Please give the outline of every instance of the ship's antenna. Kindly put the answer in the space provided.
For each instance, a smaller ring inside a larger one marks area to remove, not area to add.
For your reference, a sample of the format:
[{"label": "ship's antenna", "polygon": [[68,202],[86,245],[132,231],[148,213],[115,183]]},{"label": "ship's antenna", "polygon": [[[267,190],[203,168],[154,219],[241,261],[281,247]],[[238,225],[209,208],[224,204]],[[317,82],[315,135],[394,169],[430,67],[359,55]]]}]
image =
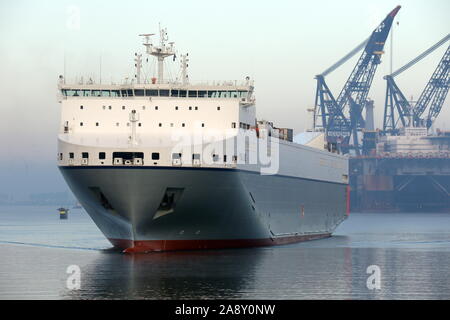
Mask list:
[{"label": "ship's antenna", "polygon": [[144,45],[146,48],[147,54],[153,55],[153,56],[157,57],[158,63],[158,74],[157,83],[164,83],[164,59],[175,54],[173,44],[175,43],[171,42],[166,47],[166,41],[168,41],[168,36],[166,28],[162,29],[160,28],[160,46],[153,46],[150,40],[150,36],[155,34],[140,34],[140,36],[143,36],[145,40]]},{"label": "ship's antenna", "polygon": [[135,77],[138,85],[139,84],[140,84],[141,75],[142,61],[142,54],[139,54],[135,53],[135,64],[136,72]]},{"label": "ship's antenna", "polygon": [[100,53],[99,64],[99,82],[101,85],[102,81],[102,56]]},{"label": "ship's antenna", "polygon": [[184,54],[186,55],[181,55],[181,64],[182,80],[182,84],[184,85],[188,84],[188,78],[187,69],[189,60],[188,57],[188,53]]},{"label": "ship's antenna", "polygon": [[161,31],[162,31],[161,28],[161,24],[159,21],[158,26],[158,28],[160,36],[160,46],[163,47],[164,43],[164,37]]},{"label": "ship's antenna", "polygon": [[64,66],[64,71],[63,75],[64,79],[64,83],[65,83],[66,75],[66,52],[64,49],[64,64],[63,68]]}]

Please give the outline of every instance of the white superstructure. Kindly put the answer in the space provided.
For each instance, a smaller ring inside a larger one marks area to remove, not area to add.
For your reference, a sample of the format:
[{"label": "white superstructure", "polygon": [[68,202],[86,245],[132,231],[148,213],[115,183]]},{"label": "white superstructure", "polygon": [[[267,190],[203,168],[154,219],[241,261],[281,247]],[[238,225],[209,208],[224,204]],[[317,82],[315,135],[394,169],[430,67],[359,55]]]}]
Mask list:
[{"label": "white superstructure", "polygon": [[[128,149],[132,147],[141,148],[164,146],[164,142],[169,142],[174,131],[189,135],[218,129],[223,133],[233,130],[237,132],[239,128],[249,129],[255,126],[255,108],[252,96],[253,87],[249,84],[237,86],[233,85],[192,85],[186,86],[174,84],[138,84],[122,86],[112,85],[72,85],[60,84],[63,95],[61,101],[62,106],[60,130],[60,140],[73,146],[66,150],[61,149],[62,157],[60,164],[79,164],[82,160],[79,151],[92,153],[92,150],[71,150],[75,155],[66,154],[68,150],[76,145],[90,145],[94,148],[104,148],[108,158],[99,159],[96,154],[89,154],[89,164],[111,164],[111,151],[120,148]],[[163,150],[153,149],[160,154],[160,160],[165,159],[162,154]]]},{"label": "white superstructure", "polygon": [[[181,56],[182,82],[164,79],[164,59],[175,54],[173,43],[166,45],[167,37],[166,29],[162,29],[160,46],[153,46],[149,39],[152,34],[144,34],[147,53],[158,58],[158,78],[141,79],[142,55],[135,54],[136,79],[130,83],[105,85],[95,83],[91,80],[86,83],[68,84],[62,76],[59,82],[61,109],[59,165],[101,165],[122,164],[120,160],[113,160],[113,151],[122,149],[126,150],[152,148],[152,159],[143,159],[137,164],[168,165],[172,163],[171,155],[164,154],[168,146],[173,145],[173,132],[184,135],[205,134],[205,132],[233,135],[240,129],[248,130],[255,127],[255,110],[253,92],[253,82],[248,78],[242,81],[228,81],[206,84],[189,84],[187,73],[187,54]],[[220,154],[221,159],[228,155],[230,164],[237,154]]]}]

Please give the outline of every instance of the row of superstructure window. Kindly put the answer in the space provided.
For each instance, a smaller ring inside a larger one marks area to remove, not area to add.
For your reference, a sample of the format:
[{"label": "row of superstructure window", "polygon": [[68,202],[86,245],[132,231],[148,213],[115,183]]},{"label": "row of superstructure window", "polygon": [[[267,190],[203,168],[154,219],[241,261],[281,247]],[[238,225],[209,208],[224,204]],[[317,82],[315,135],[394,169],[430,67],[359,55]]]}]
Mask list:
[{"label": "row of superstructure window", "polygon": [[134,89],[112,90],[100,90],[78,89],[62,89],[63,96],[101,97],[131,97],[135,96],[137,97],[146,96],[155,97],[153,96],[168,97],[197,98],[248,98],[248,91],[240,90],[190,90],[168,89]]},{"label": "row of superstructure window", "polygon": [[[83,126],[87,123],[83,122],[80,122],[79,125],[81,126]],[[163,127],[163,123],[158,123],[158,127]],[[181,123],[181,127],[186,127],[186,123]],[[142,123],[140,121],[138,124],[138,127],[142,127]],[[95,126],[100,126],[100,123],[96,121]],[[119,127],[120,125],[120,123],[118,122],[116,122],[116,127]],[[174,127],[174,123],[169,123],[170,127]],[[205,127],[205,123],[201,123],[201,127]],[[128,122],[125,124],[128,126],[130,126],[130,123]],[[235,123],[233,123],[232,128],[235,128]]]},{"label": "row of superstructure window", "polygon": [[[194,110],[196,111],[199,110],[198,106],[190,106],[186,108],[191,111]],[[109,106],[103,105],[102,108],[104,110],[109,109],[107,110],[112,110],[112,106],[110,104]],[[180,106],[176,106],[173,108],[177,111],[180,110],[181,107]],[[84,110],[85,108],[85,106],[84,105],[80,105],[80,110]],[[222,110],[220,106],[217,106],[216,110],[218,111]],[[159,106],[154,106],[154,110],[159,110]],[[141,106],[142,110],[146,110],[146,106]],[[121,109],[124,110],[126,109],[126,106],[122,106]]]},{"label": "row of superstructure window", "polygon": [[[249,130],[247,129],[251,129],[251,126],[248,124],[240,122],[239,127],[239,128]],[[232,122],[231,124],[231,128],[234,129],[236,129],[236,122]],[[83,122],[80,122],[79,125],[81,127],[85,125],[87,123]],[[99,122],[95,122],[95,126],[99,128],[100,124]],[[161,122],[156,125],[159,127],[163,127],[163,122],[162,124]],[[115,124],[116,127],[119,127],[121,123],[117,122]],[[170,123],[169,125],[170,127],[174,127],[175,125],[174,123]],[[186,127],[186,123],[181,123],[181,127]],[[138,124],[138,127],[142,127],[142,123],[140,121]],[[203,128],[205,127],[205,123],[201,123],[201,127]],[[127,121],[126,126],[129,127],[130,125],[129,121],[128,123]],[[65,131],[68,131],[68,127],[66,127]]]},{"label": "row of superstructure window", "polygon": [[[137,158],[144,159],[144,152],[113,152],[112,155],[113,159],[116,158],[132,160],[132,159]],[[151,152],[151,160],[155,161],[160,160],[160,152]],[[182,153],[172,153],[172,160],[177,160],[182,159]],[[106,160],[106,152],[98,152],[98,160]],[[219,162],[220,158],[220,154],[212,154],[212,160],[215,162]],[[89,159],[89,152],[81,152],[81,159]],[[201,155],[199,154],[192,154],[192,160],[201,160]],[[75,152],[69,152],[68,155],[70,160],[75,160]],[[59,153],[58,158],[62,161],[64,157],[64,153]],[[226,163],[227,161],[227,155],[223,155],[223,162]],[[232,156],[232,161],[237,161],[237,156]]]},{"label": "row of superstructure window", "polygon": [[[144,154],[140,152],[139,153],[125,152],[113,152],[113,157],[116,158],[116,157],[125,158],[129,157],[131,158],[138,157],[143,159],[144,158]],[[154,160],[159,160],[160,158],[160,153],[158,152],[155,152],[151,153],[151,159]],[[98,160],[105,160],[106,158],[106,153],[104,152],[99,152],[98,155]],[[89,159],[89,152],[81,152],[80,154],[82,159]],[[68,155],[71,160],[75,159],[75,153],[73,152],[69,152]],[[59,153],[58,158],[60,159],[58,160],[63,160],[63,153]]]}]

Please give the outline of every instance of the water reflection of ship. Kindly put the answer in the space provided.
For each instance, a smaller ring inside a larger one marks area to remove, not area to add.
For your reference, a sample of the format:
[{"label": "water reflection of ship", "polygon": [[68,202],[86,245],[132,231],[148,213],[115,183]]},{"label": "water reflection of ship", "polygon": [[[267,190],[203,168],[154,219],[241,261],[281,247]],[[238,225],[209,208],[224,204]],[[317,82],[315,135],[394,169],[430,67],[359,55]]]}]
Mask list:
[{"label": "water reflection of ship", "polygon": [[[102,252],[96,260],[82,268],[82,290],[67,291],[63,297],[71,299],[240,299],[329,299],[351,297],[353,281],[352,276],[352,256],[350,248],[292,245],[279,248],[267,248],[209,251],[194,251],[125,255],[113,252]],[[339,243],[347,239],[338,239]]]},{"label": "water reflection of ship", "polygon": [[262,261],[269,252],[263,249],[248,250],[248,249],[241,250],[195,251],[125,255],[118,252],[105,251],[100,254],[97,260],[82,268],[82,290],[67,291],[65,298],[76,299],[192,299],[239,298],[242,291],[254,281],[254,277]]}]

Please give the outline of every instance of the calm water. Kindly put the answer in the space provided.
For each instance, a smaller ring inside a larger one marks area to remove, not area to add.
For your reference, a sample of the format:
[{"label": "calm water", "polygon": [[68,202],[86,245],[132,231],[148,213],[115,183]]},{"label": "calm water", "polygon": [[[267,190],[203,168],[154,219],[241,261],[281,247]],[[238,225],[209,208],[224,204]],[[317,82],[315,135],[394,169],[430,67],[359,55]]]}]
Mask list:
[{"label": "calm water", "polygon": [[[338,228],[332,238],[278,247],[250,249],[162,253],[127,255],[112,251],[110,245],[83,210],[71,210],[69,220],[60,220],[54,207],[0,207],[0,299],[201,299],[205,298],[244,299],[450,299],[450,213],[435,214],[423,213],[399,214],[354,214]],[[81,270],[81,290],[69,290],[66,286],[68,265],[78,265]],[[369,290],[366,285],[368,275],[365,270],[371,265],[378,265],[381,271],[381,290]]]}]

